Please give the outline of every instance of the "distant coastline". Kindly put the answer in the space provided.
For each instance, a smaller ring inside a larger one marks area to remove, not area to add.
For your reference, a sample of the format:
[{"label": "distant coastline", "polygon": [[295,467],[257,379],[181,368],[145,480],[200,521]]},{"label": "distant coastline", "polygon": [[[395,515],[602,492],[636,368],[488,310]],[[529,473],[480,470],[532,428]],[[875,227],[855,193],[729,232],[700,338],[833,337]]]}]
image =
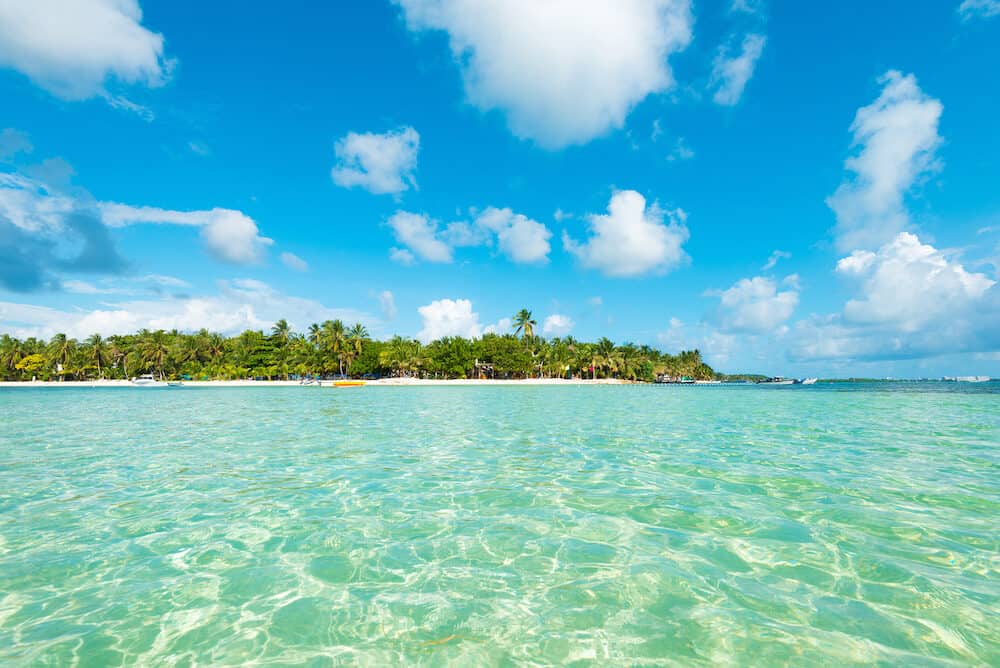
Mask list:
[{"label": "distant coastline", "polygon": [[[384,378],[364,381],[366,386],[545,386],[596,385],[622,385],[649,384],[612,378],[584,379],[537,378],[527,379],[446,379],[394,378]],[[134,388],[130,380],[112,380],[54,381],[0,381],[0,388]],[[307,385],[297,380],[245,380],[200,380],[184,381],[180,386],[194,388],[205,387],[256,388],[279,387],[318,387],[314,385]],[[332,385],[333,380],[322,381],[324,387]]]},{"label": "distant coastline", "polygon": [[[479,386],[526,386],[659,385],[656,383],[609,378],[585,379],[542,378],[512,379],[462,379],[395,377],[364,380],[364,386],[386,387]],[[0,388],[135,388],[130,380],[118,379],[110,380],[96,380],[0,381]],[[180,387],[197,388],[238,388],[319,387],[318,383],[304,383],[298,380],[266,380],[240,379],[236,380],[192,380],[180,382]],[[952,383],[956,381],[937,378],[901,379],[852,378],[819,379],[818,384],[885,383]],[[722,382],[706,384],[710,386],[747,387],[755,384],[748,382]],[[336,381],[328,379],[320,382],[324,388],[330,386]],[[996,382],[996,378],[985,382]],[[696,383],[697,387],[707,383]]]}]

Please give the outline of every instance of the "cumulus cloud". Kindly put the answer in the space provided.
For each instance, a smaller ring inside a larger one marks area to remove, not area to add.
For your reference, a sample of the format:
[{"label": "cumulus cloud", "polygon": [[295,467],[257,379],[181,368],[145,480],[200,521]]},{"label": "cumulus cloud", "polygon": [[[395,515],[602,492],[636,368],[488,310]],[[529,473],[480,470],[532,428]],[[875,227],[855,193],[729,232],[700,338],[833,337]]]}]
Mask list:
[{"label": "cumulus cloud", "polygon": [[0,173],[0,286],[15,292],[26,292],[59,287],[57,275],[63,272],[118,274],[126,270],[128,266],[102,222],[99,211],[93,203],[60,194],[48,188],[45,184],[16,174]]},{"label": "cumulus cloud", "polygon": [[103,220],[110,228],[144,223],[198,226],[207,249],[213,256],[224,262],[235,264],[254,264],[262,261],[267,247],[273,244],[273,239],[260,236],[258,227],[254,220],[240,211],[221,208],[197,211],[178,211],[146,206],[133,206],[117,203],[105,202],[100,204]]},{"label": "cumulus cloud", "polygon": [[8,0],[0,3],[0,66],[15,69],[30,78],[36,85],[65,100],[81,100],[95,97],[122,100],[106,92],[109,83],[135,84],[153,87],[161,85],[168,79],[171,63],[163,56],[163,35],[151,31],[142,25],[142,13],[137,0],[33,0],[26,2]]},{"label": "cumulus cloud", "polygon": [[762,268],[763,271],[768,271],[776,266],[781,259],[786,259],[791,258],[791,253],[779,250],[774,250],[769,257],[767,261]]},{"label": "cumulus cloud", "polygon": [[734,53],[731,46],[721,47],[713,62],[713,69],[709,87],[716,89],[712,99],[719,105],[732,106],[738,103],[748,82],[752,76],[758,60],[762,54],[767,38],[760,34],[749,34],[744,37],[738,53]]},{"label": "cumulus cloud", "polygon": [[939,101],[926,95],[919,87],[915,77],[890,70],[878,80],[883,88],[877,100],[870,105],[860,108],[850,128],[856,153],[847,159],[845,166],[850,174],[827,201],[836,216],[836,246],[841,251],[875,248],[889,241],[908,226],[909,220],[904,204],[904,197],[921,178],[938,167],[934,153],[942,141],[937,128],[943,107]]},{"label": "cumulus cloud", "polygon": [[488,207],[476,216],[471,224],[463,221],[453,222],[443,227],[427,215],[403,211],[398,211],[386,222],[393,231],[397,242],[406,248],[393,248],[390,253],[391,258],[403,264],[411,264],[418,259],[433,262],[447,263],[453,261],[455,247],[490,246],[495,241],[499,251],[513,261],[519,263],[543,263],[547,261],[550,248],[549,240],[552,235],[546,226],[508,208],[501,209]]},{"label": "cumulus cloud", "polygon": [[308,262],[293,253],[287,252],[282,252],[279,257],[281,261],[287,268],[300,272],[306,272],[309,268]]},{"label": "cumulus cloud", "polygon": [[1000,15],[1000,0],[964,0],[959,6],[958,11],[963,20],[967,21],[976,18],[989,18]]},{"label": "cumulus cloud", "polygon": [[546,317],[543,322],[542,333],[549,336],[561,337],[570,333],[575,325],[573,319],[566,315],[558,314],[553,314]]},{"label": "cumulus cloud", "polygon": [[388,290],[383,290],[378,296],[378,300],[383,316],[388,320],[394,320],[397,314],[397,309],[393,293]]},{"label": "cumulus cloud", "polygon": [[840,275],[860,281],[862,296],[848,301],[842,314],[847,323],[868,324],[890,323],[904,333],[916,331],[932,322],[964,310],[981,297],[996,283],[984,274],[967,272],[961,264],[950,260],[943,252],[928,244],[924,244],[912,233],[900,233],[895,239],[874,253],[869,251],[856,251],[838,262],[837,271]]},{"label": "cumulus cloud", "polygon": [[388,219],[387,223],[394,233],[397,242],[406,246],[407,250],[392,249],[396,256],[392,258],[405,264],[412,262],[415,257],[429,262],[446,263],[451,262],[453,257],[452,247],[439,238],[438,223],[426,215],[402,211],[398,211]]},{"label": "cumulus cloud", "polygon": [[69,311],[12,302],[0,302],[0,322],[4,331],[19,337],[33,336],[47,338],[60,331],[78,339],[94,333],[105,335],[132,333],[142,328],[193,331],[209,325],[213,331],[231,334],[247,329],[268,329],[278,318],[286,318],[295,329],[303,330],[309,323],[330,319],[361,322],[370,326],[376,325],[379,321],[369,314],[349,309],[330,308],[316,301],[284,294],[259,281],[247,279],[219,281],[217,294],[195,297],[134,300],[102,305],[99,309]]},{"label": "cumulus cloud", "polygon": [[726,290],[710,293],[719,297],[720,301],[714,317],[720,331],[724,333],[751,333],[755,334],[776,333],[783,333],[785,323],[791,316],[798,303],[799,297],[797,289],[779,290],[777,284],[771,279],[761,276],[742,279]]},{"label": "cumulus cloud", "polygon": [[420,136],[413,127],[404,127],[397,130],[382,134],[368,133],[361,134],[352,132],[337,142],[335,148],[337,164],[330,173],[334,182],[341,187],[360,187],[374,194],[398,194],[416,186],[415,174]]},{"label": "cumulus cloud", "polygon": [[521,214],[516,214],[509,208],[500,209],[489,207],[476,217],[475,224],[482,229],[488,230],[496,234],[499,250],[516,263],[538,263],[547,261],[550,248],[549,240],[552,235],[546,226]]},{"label": "cumulus cloud", "polygon": [[[600,271],[609,277],[630,277],[650,273],[662,273],[676,267],[688,258],[682,247],[689,237],[689,232],[685,224],[687,214],[681,209],[663,211],[655,203],[647,208],[645,198],[636,191],[627,190],[614,193],[608,207],[608,214],[595,214],[588,216],[591,235],[585,242],[579,243],[564,232],[563,243],[568,252],[576,256],[582,266]],[[671,221],[664,225],[665,215]]]},{"label": "cumulus cloud", "polygon": [[513,134],[552,149],[588,141],[622,125],[631,109],[651,94],[667,91],[675,84],[667,58],[686,47],[691,40],[693,19],[689,0],[593,0],[584,4],[573,0],[504,0],[396,0],[403,10],[407,25],[412,31],[439,30],[447,33],[451,51],[462,73],[467,100],[481,110],[503,110]]},{"label": "cumulus cloud", "polygon": [[[240,211],[219,208],[206,211],[173,211],[150,207],[136,207],[112,202],[96,202],[82,189],[67,186],[63,189],[55,188],[43,181],[15,173],[0,173],[0,284],[8,289],[21,292],[58,288],[62,283],[57,275],[67,272],[122,274],[130,265],[120,254],[109,229],[138,223],[162,223],[199,227],[207,250],[221,261],[242,264],[259,262],[272,240],[261,236],[255,222]],[[32,168],[32,172],[51,173],[55,182],[66,181],[66,164],[57,161]]]},{"label": "cumulus cloud", "polygon": [[995,280],[981,273],[970,272],[949,254],[919,240],[918,236],[903,232],[876,251],[859,250],[839,260],[836,273],[855,284],[858,295],[847,301],[841,313],[816,317],[798,324],[793,355],[800,359],[826,359],[833,358],[866,359],[908,358],[958,352],[990,352],[1000,349],[1000,291]]},{"label": "cumulus cloud", "polygon": [[471,301],[464,299],[440,299],[418,308],[418,312],[422,320],[422,328],[418,333],[416,338],[425,343],[447,336],[459,336],[469,338],[475,338],[482,334],[483,328],[479,321],[479,313],[473,312]]}]

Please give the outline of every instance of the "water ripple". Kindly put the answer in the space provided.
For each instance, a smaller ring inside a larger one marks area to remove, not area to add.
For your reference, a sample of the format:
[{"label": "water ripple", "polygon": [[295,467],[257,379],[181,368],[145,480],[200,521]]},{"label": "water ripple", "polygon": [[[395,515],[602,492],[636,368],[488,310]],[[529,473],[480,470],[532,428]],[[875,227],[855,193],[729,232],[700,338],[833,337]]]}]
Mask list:
[{"label": "water ripple", "polygon": [[7,665],[209,664],[420,665],[594,664],[658,665],[890,663],[909,665],[1000,665],[1000,459],[1000,394],[909,387],[817,388],[767,392],[756,388],[552,387],[372,388],[349,392],[304,388],[257,389],[0,391],[0,663]]}]

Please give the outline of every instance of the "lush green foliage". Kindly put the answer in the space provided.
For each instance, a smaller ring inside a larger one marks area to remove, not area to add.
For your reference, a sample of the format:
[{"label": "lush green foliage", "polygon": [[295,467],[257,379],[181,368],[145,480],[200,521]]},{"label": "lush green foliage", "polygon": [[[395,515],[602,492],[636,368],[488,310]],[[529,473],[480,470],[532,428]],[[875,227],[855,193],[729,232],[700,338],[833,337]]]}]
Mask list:
[{"label": "lush green foliage", "polygon": [[81,342],[58,333],[48,342],[32,338],[20,340],[4,334],[0,340],[0,375],[4,380],[126,378],[149,372],[165,378],[222,379],[258,378],[286,379],[291,377],[345,375],[411,376],[457,378],[501,378],[556,377],[615,378],[652,381],[659,375],[705,379],[714,377],[714,371],[702,361],[699,351],[687,351],[671,356],[648,346],[616,345],[605,337],[594,343],[577,341],[571,337],[546,339],[534,335],[535,322],[527,309],[516,314],[517,335],[487,334],[474,340],[449,336],[424,345],[415,340],[397,336],[385,341],[373,340],[361,324],[348,328],[339,319],[311,325],[305,334],[293,332],[285,320],[278,321],[268,333],[250,329],[230,338],[204,330],[194,333],[143,330],[131,335],[102,337],[96,334]]}]

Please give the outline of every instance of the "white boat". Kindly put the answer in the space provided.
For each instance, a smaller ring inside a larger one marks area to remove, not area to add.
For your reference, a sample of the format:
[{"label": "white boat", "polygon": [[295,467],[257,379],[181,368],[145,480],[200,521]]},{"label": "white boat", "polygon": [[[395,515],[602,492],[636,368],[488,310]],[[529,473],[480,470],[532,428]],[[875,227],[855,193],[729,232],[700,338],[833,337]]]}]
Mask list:
[{"label": "white boat", "polygon": [[804,385],[811,385],[815,384],[818,380],[817,378],[806,378],[801,380],[801,384]]},{"label": "white boat", "polygon": [[785,378],[780,376],[776,376],[757,382],[758,385],[791,385],[795,384],[795,379]]},{"label": "white boat", "polygon": [[988,382],[991,380],[990,376],[977,375],[979,376],[946,376],[942,378],[943,381],[950,382],[962,382],[979,383]]},{"label": "white boat", "polygon": [[168,387],[168,384],[157,380],[152,374],[143,374],[132,379],[131,384],[138,387]]}]

